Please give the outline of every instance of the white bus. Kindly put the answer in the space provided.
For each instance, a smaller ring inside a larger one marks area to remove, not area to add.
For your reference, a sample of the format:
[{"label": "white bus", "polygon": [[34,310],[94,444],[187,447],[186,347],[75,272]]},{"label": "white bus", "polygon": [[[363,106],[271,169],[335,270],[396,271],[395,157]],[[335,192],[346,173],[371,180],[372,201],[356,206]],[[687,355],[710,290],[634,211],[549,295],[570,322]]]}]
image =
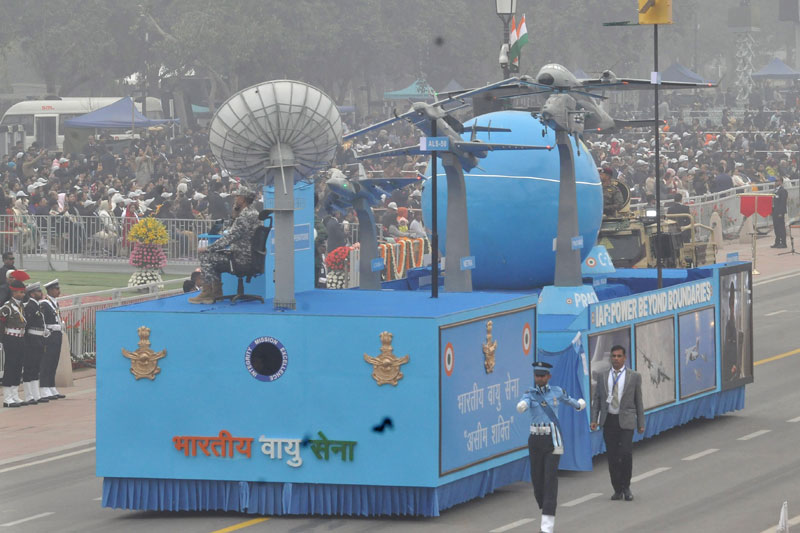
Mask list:
[{"label": "white bus", "polygon": [[[122,97],[64,97],[59,100],[28,100],[16,103],[7,110],[0,122],[0,126],[21,124],[25,132],[25,147],[30,146],[35,140],[44,148],[51,150],[62,150],[64,139],[64,121],[104,107],[118,101]],[[146,117],[153,119],[162,119],[163,117],[160,98],[148,97]],[[141,103],[135,103],[137,110],[141,112]]]}]

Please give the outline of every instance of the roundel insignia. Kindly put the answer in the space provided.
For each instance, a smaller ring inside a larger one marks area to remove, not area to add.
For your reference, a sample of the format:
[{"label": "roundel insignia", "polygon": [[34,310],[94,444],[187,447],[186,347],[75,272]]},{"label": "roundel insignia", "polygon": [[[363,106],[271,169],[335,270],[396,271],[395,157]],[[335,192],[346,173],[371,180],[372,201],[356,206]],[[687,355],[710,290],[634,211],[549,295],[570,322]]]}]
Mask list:
[{"label": "roundel insignia", "polygon": [[572,305],[573,301],[572,298],[567,298],[566,300],[566,304],[568,305]]},{"label": "roundel insignia", "polygon": [[531,327],[529,323],[525,323],[524,328],[523,326],[522,342],[523,352],[525,356],[530,355],[532,343],[532,334]]},{"label": "roundel insignia", "polygon": [[588,257],[586,260],[586,265],[591,268],[595,267],[597,264],[597,263],[596,259],[592,257]]},{"label": "roundel insignia", "polygon": [[454,367],[454,349],[452,343],[448,342],[445,348],[444,355],[444,364],[445,372],[448,377],[452,375]]}]

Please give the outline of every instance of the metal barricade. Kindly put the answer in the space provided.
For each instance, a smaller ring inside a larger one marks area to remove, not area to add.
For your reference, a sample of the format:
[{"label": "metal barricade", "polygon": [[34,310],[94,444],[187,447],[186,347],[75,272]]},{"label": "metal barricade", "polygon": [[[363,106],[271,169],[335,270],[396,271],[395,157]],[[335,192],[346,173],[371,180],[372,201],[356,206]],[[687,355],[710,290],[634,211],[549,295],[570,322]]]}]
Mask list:
[{"label": "metal barricade", "polygon": [[61,297],[58,299],[65,332],[69,339],[71,352],[80,359],[89,354],[96,354],[96,312],[102,310],[172,296],[183,293],[182,286],[184,279],[178,279],[134,287],[114,289]]},{"label": "metal barricade", "polygon": [[[715,211],[719,214],[722,224],[723,235],[729,239],[737,237],[746,218],[740,212],[740,194],[755,192],[768,193],[774,191],[775,183],[765,183],[748,185],[727,190],[722,192],[690,197],[683,202],[688,206],[695,222],[710,226],[711,216]],[[788,195],[786,220],[790,221],[800,216],[800,182],[790,182],[786,180],[784,186]],[[759,216],[756,220],[756,227],[766,231],[773,227],[771,219]],[[644,210],[645,204],[631,205],[631,211]],[[663,200],[661,205],[664,213],[670,201]]]},{"label": "metal barricade", "polygon": [[[127,263],[133,245],[126,238],[135,220],[111,216],[37,215],[21,213],[0,215],[0,235],[2,251],[13,250],[20,256],[19,265],[24,265],[25,256],[33,256],[39,259],[46,259],[49,265],[54,261],[72,261],[98,263]],[[164,248],[168,264],[195,264],[199,262],[197,252],[198,235],[208,231],[214,222],[204,219],[159,219],[165,226],[170,239]]]}]

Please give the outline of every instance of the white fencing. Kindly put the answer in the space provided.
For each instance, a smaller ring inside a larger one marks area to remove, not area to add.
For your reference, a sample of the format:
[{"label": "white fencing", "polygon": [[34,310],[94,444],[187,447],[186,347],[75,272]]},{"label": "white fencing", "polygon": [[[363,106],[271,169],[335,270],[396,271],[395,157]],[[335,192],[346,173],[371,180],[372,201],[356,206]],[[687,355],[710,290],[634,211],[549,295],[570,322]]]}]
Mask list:
[{"label": "white fencing", "polygon": [[134,287],[112,289],[62,297],[58,298],[62,317],[65,327],[65,333],[69,338],[71,352],[79,357],[96,353],[96,313],[102,310],[171,296],[183,293],[182,285],[184,278]]},{"label": "white fencing", "polygon": [[[740,212],[740,194],[756,192],[761,193],[771,193],[776,185],[772,183],[767,184],[749,185],[728,190],[723,192],[691,197],[684,201],[685,205],[689,206],[691,214],[696,222],[710,226],[710,220],[713,212],[718,212],[721,218],[723,235],[730,240],[737,237],[746,219]],[[788,196],[786,221],[788,222],[800,217],[800,185],[786,181],[785,186]],[[760,232],[769,232],[772,227],[772,219],[758,216],[756,220],[756,226]],[[639,210],[644,209],[644,204],[631,205],[631,210]],[[662,206],[668,206],[671,200],[662,200]],[[705,240],[702,235],[709,235],[701,232],[701,239]]]},{"label": "white fencing", "polygon": [[[5,250],[14,250],[19,257],[17,264],[23,268],[26,258],[46,259],[49,265],[54,261],[83,261],[95,263],[127,263],[132,244],[126,238],[133,224],[133,220],[115,217],[103,218],[96,216],[50,215],[32,215],[24,213],[13,215],[0,215],[0,249]],[[197,248],[198,234],[207,233],[214,221],[203,219],[158,219],[165,225],[170,239],[168,244],[163,247],[169,264],[198,264]]]},{"label": "white fencing", "polygon": [[[102,310],[180,294],[183,292],[182,286],[184,279],[177,279],[135,287],[120,288],[73,295],[63,296],[58,299],[64,327],[64,333],[69,340],[71,354],[78,360],[92,358],[96,355],[96,313]],[[0,348],[0,378],[3,374],[4,354]]]}]

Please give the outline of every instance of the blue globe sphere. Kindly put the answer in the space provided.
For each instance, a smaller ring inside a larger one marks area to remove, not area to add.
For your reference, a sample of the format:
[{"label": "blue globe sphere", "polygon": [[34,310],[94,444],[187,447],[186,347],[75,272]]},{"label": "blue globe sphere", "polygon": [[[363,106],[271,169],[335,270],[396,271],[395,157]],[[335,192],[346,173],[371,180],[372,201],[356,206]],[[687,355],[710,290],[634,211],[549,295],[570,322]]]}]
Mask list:
[{"label": "blue globe sphere", "polygon": [[[554,241],[557,229],[560,164],[554,131],[550,127],[542,137],[543,125],[527,111],[501,111],[479,116],[465,123],[464,141],[470,139],[469,127],[477,121],[478,125],[511,129],[511,132],[478,133],[476,137],[483,142],[553,146],[552,150],[522,150],[490,151],[475,169],[465,174],[469,228],[470,253],[475,257],[475,268],[472,273],[473,289],[529,289],[550,284],[554,281],[555,261]],[[602,188],[594,160],[582,141],[578,155],[573,138],[572,143],[575,166],[579,228],[584,244],[581,253],[581,260],[585,259],[596,240],[602,218]],[[437,176],[439,247],[446,254],[446,228],[447,188],[445,172],[439,160]],[[422,197],[422,208],[426,227],[431,228],[431,182],[429,165]]]}]

